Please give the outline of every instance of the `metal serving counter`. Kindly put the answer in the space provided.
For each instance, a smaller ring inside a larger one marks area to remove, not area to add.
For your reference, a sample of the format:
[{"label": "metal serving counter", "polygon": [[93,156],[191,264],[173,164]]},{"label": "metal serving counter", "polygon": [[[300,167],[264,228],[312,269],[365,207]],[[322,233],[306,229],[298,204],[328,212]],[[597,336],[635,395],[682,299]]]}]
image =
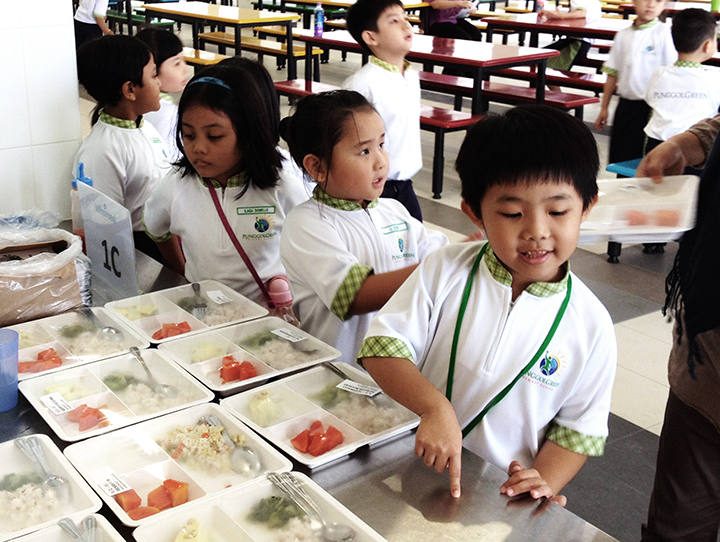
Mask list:
[{"label": "metal serving counter", "polygon": [[[511,499],[499,493],[499,487],[507,477],[503,471],[464,449],[462,460],[462,498],[454,499],[450,496],[448,475],[437,474],[414,455],[414,432],[372,448],[364,447],[349,456],[315,471],[309,471],[303,466],[295,464],[295,469],[306,474],[390,542],[457,541],[515,542],[526,541],[610,542],[615,539],[556,504],[545,501],[539,503],[528,499]],[[0,442],[35,433],[47,433],[62,450],[68,444],[59,440],[40,416],[21,395],[15,408],[0,415]],[[151,291],[183,284],[185,280],[138,252],[138,270],[140,286],[143,291]],[[126,540],[132,541],[132,530],[122,525],[105,505],[101,511]]]}]

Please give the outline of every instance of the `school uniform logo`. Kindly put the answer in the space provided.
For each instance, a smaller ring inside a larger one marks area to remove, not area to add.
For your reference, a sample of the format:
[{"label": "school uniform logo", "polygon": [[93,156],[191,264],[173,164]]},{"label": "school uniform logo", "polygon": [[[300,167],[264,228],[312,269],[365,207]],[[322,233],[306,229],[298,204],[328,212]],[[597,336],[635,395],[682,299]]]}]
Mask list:
[{"label": "school uniform logo", "polygon": [[540,386],[545,389],[553,391],[560,386],[560,377],[565,368],[565,360],[561,354],[551,354],[548,350],[540,360],[539,363],[524,375],[524,379],[529,382]]},{"label": "school uniform logo", "polygon": [[276,211],[275,206],[256,206],[254,207],[237,207],[236,210],[237,215],[253,219],[253,229],[258,233],[252,234],[242,234],[242,240],[261,240],[276,237],[278,233],[273,229],[275,225],[274,215]]},{"label": "school uniform logo", "polygon": [[263,233],[267,231],[270,227],[270,221],[265,217],[260,217],[256,218],[255,226],[254,226],[256,231]]}]

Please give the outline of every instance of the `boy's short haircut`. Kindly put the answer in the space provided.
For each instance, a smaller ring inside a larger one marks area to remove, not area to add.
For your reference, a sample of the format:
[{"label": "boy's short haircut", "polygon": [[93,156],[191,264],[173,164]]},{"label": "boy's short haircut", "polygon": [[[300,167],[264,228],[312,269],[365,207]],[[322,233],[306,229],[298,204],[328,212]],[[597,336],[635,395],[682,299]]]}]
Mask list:
[{"label": "boy's short haircut", "polygon": [[372,52],[362,38],[362,33],[367,30],[378,32],[378,27],[377,22],[382,13],[387,9],[393,6],[399,6],[405,9],[402,0],[358,0],[349,9],[346,15],[346,28],[355,40],[368,52]]},{"label": "boy's short haircut", "polygon": [[548,106],[538,105],[516,106],[500,116],[490,116],[474,125],[468,132],[458,154],[455,167],[461,179],[462,196],[477,217],[481,218],[480,206],[487,190],[496,185],[548,182],[568,182],[574,186],[582,200],[584,210],[588,207],[598,192],[596,179],[599,167],[598,151],[594,137],[586,125],[575,117]]},{"label": "boy's short haircut", "polygon": [[183,51],[183,45],[179,38],[172,32],[150,27],[144,29],[137,33],[136,37],[145,43],[150,49],[153,55],[157,68],[158,75],[160,72],[161,66],[166,60],[175,56]]},{"label": "boy's short haircut", "polygon": [[77,51],[78,79],[92,97],[100,104],[116,105],[122,100],[122,86],[129,81],[138,86],[143,87],[143,70],[150,61],[152,55],[147,45],[135,37],[123,35],[108,35],[86,42]]},{"label": "boy's short haircut", "polygon": [[706,40],[711,39],[717,39],[717,22],[714,17],[710,12],[703,9],[693,8],[689,8],[680,11],[673,16],[671,31],[673,42],[678,53],[692,53],[699,49]]}]

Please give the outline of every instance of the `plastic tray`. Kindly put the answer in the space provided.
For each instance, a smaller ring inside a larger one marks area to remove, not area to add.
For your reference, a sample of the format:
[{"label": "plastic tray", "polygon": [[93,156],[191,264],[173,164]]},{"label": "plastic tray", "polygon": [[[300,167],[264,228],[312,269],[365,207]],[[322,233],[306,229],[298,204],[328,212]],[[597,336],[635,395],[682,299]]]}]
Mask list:
[{"label": "plastic tray", "polygon": [[113,475],[118,477],[134,490],[143,500],[142,506],[146,505],[147,494],[168,478],[188,483],[190,500],[186,503],[160,512],[160,516],[179,511],[186,519],[192,516],[183,511],[200,499],[249,483],[252,479],[247,475],[233,472],[223,460],[227,460],[228,456],[220,457],[220,461],[205,461],[195,462],[183,460],[185,450],[181,451],[177,460],[172,457],[177,454],[164,448],[162,442],[165,437],[179,426],[197,426],[199,418],[210,414],[216,415],[230,436],[245,435],[245,444],[257,454],[264,468],[269,471],[289,471],[292,466],[290,461],[216,404],[205,404],[190,408],[105,435],[68,446],[64,452],[68,459],[81,473],[123,523],[129,526],[137,526],[155,519],[159,514],[138,520],[131,519],[110,493],[106,491],[104,481]]},{"label": "plastic tray", "polygon": [[[419,417],[382,393],[369,400],[360,395],[350,394],[359,405],[340,401],[339,408],[355,416],[361,411],[366,410],[364,424],[379,424],[372,430],[340,414],[347,422],[332,413],[340,413],[337,407],[324,409],[317,395],[332,389],[344,380],[327,367],[316,367],[309,370],[222,400],[221,405],[227,409],[291,457],[312,469],[343,457],[365,444],[376,444],[410,430],[419,424]],[[321,420],[326,431],[329,424],[342,432],[345,442],[318,457],[298,451],[292,444],[291,439],[309,427],[316,420]],[[271,401],[279,407],[273,416],[268,415],[268,410],[263,410],[268,420],[259,420],[263,425],[259,423],[251,409],[251,404],[263,397],[267,402],[268,394]],[[355,368],[343,363],[336,364],[356,382],[367,385],[375,385],[370,376]]]},{"label": "plastic tray", "polygon": [[[159,348],[181,367],[197,378],[206,386],[224,396],[262,384],[270,378],[296,371],[330,360],[336,359],[342,354],[337,350],[277,317],[269,317],[258,320],[184,338],[161,345]],[[239,362],[250,361],[256,369],[257,377],[237,381],[223,382],[220,375],[223,357],[231,354]],[[216,355],[207,359],[193,363],[193,357],[198,357],[197,350],[202,345],[210,345],[217,350]],[[267,342],[264,347],[257,347],[257,337],[271,338],[273,347],[280,357],[276,357],[265,352],[270,346]],[[292,354],[297,352],[297,359]]]},{"label": "plastic tray", "polygon": [[[18,376],[20,381],[40,375],[56,372],[71,367],[126,353],[133,346],[143,349],[149,347],[149,343],[103,308],[91,308],[99,321],[122,332],[122,337],[105,333],[82,314],[74,311],[7,327],[20,333],[21,341],[18,359],[20,363],[37,361],[40,353],[52,347],[63,362],[61,366],[39,372],[20,372]],[[76,337],[66,337],[65,333],[81,331]]]},{"label": "plastic tray", "polygon": [[[259,479],[249,485],[232,491],[222,496],[191,504],[184,510],[170,511],[159,516],[136,529],[132,535],[139,542],[172,541],[186,524],[189,518],[196,518],[209,532],[214,542],[273,542],[284,534],[284,529],[270,529],[249,519],[249,514],[261,499],[273,496],[285,496],[268,479]],[[385,541],[382,537],[325,491],[306,476],[300,473],[294,473],[312,499],[317,503],[330,522],[347,524],[357,532],[353,542]]]},{"label": "plastic tray", "polygon": [[598,180],[599,200],[581,227],[579,243],[584,244],[605,241],[632,243],[649,242],[664,242],[677,239],[682,233],[694,227],[699,178],[695,176],[684,175],[665,177],[661,184],[655,184],[650,178],[622,178],[607,180]]},{"label": "plastic tray", "polygon": [[[6,540],[18,537],[52,525],[59,519],[66,516],[86,515],[98,511],[102,504],[99,498],[71,465],[48,436],[37,434],[45,455],[50,471],[69,482],[69,502],[55,504],[47,498],[43,498],[39,503],[46,506],[46,510],[34,510],[31,518],[24,515],[28,507],[23,503],[19,510],[14,508],[21,503],[17,500],[14,507],[6,501],[11,496],[5,491],[0,491],[0,540]],[[15,439],[0,444],[0,456],[2,460],[0,467],[0,480],[10,474],[43,474],[15,443]],[[42,542],[50,542],[44,538]],[[32,484],[37,488],[38,484]]]},{"label": "plastic tray", "polygon": [[[15,542],[71,542],[73,538],[57,525],[54,526],[46,528],[24,536],[15,540]],[[109,522],[105,517],[99,514],[92,514],[96,521],[96,542],[125,542],[125,540]],[[84,516],[80,515],[71,517],[77,525],[81,522]]]},{"label": "plastic tray", "polygon": [[[42,376],[19,383],[19,389],[61,440],[72,442],[103,433],[190,406],[207,402],[214,398],[214,394],[185,373],[156,350],[143,350],[142,355],[157,381],[176,387],[177,395],[169,398],[159,396],[144,384],[135,385],[115,394],[102,380],[113,373],[131,376],[141,382],[145,381],[146,375],[138,362],[130,354],[51,374]],[[84,405],[101,410],[110,424],[103,427],[99,425],[80,431],[80,424],[69,420],[67,410]]]},{"label": "plastic tray", "polygon": [[[194,294],[190,284],[181,286],[122,300],[107,303],[105,307],[117,315],[150,343],[158,344],[205,330],[214,329],[233,324],[266,316],[269,311],[215,280],[199,281],[202,296],[207,305],[207,315],[202,321],[195,318],[183,306],[187,307],[194,299]],[[154,339],[153,334],[160,330],[164,324],[176,323],[187,322],[192,330],[179,336],[162,339]]]}]

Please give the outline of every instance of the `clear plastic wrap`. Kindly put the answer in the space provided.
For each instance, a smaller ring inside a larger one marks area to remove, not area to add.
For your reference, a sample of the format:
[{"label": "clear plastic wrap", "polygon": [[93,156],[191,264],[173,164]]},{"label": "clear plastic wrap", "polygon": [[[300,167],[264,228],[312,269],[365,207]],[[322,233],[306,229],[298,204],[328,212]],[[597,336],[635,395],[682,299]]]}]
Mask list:
[{"label": "clear plastic wrap", "polygon": [[[76,267],[76,261],[82,253],[82,243],[80,238],[64,230],[39,228],[35,229],[20,229],[0,230],[0,253],[16,249],[25,249],[29,254],[21,258],[9,254],[0,263],[0,326],[5,326],[64,312],[82,305],[81,287]],[[37,246],[53,244],[54,249],[46,251],[35,250]]]}]

